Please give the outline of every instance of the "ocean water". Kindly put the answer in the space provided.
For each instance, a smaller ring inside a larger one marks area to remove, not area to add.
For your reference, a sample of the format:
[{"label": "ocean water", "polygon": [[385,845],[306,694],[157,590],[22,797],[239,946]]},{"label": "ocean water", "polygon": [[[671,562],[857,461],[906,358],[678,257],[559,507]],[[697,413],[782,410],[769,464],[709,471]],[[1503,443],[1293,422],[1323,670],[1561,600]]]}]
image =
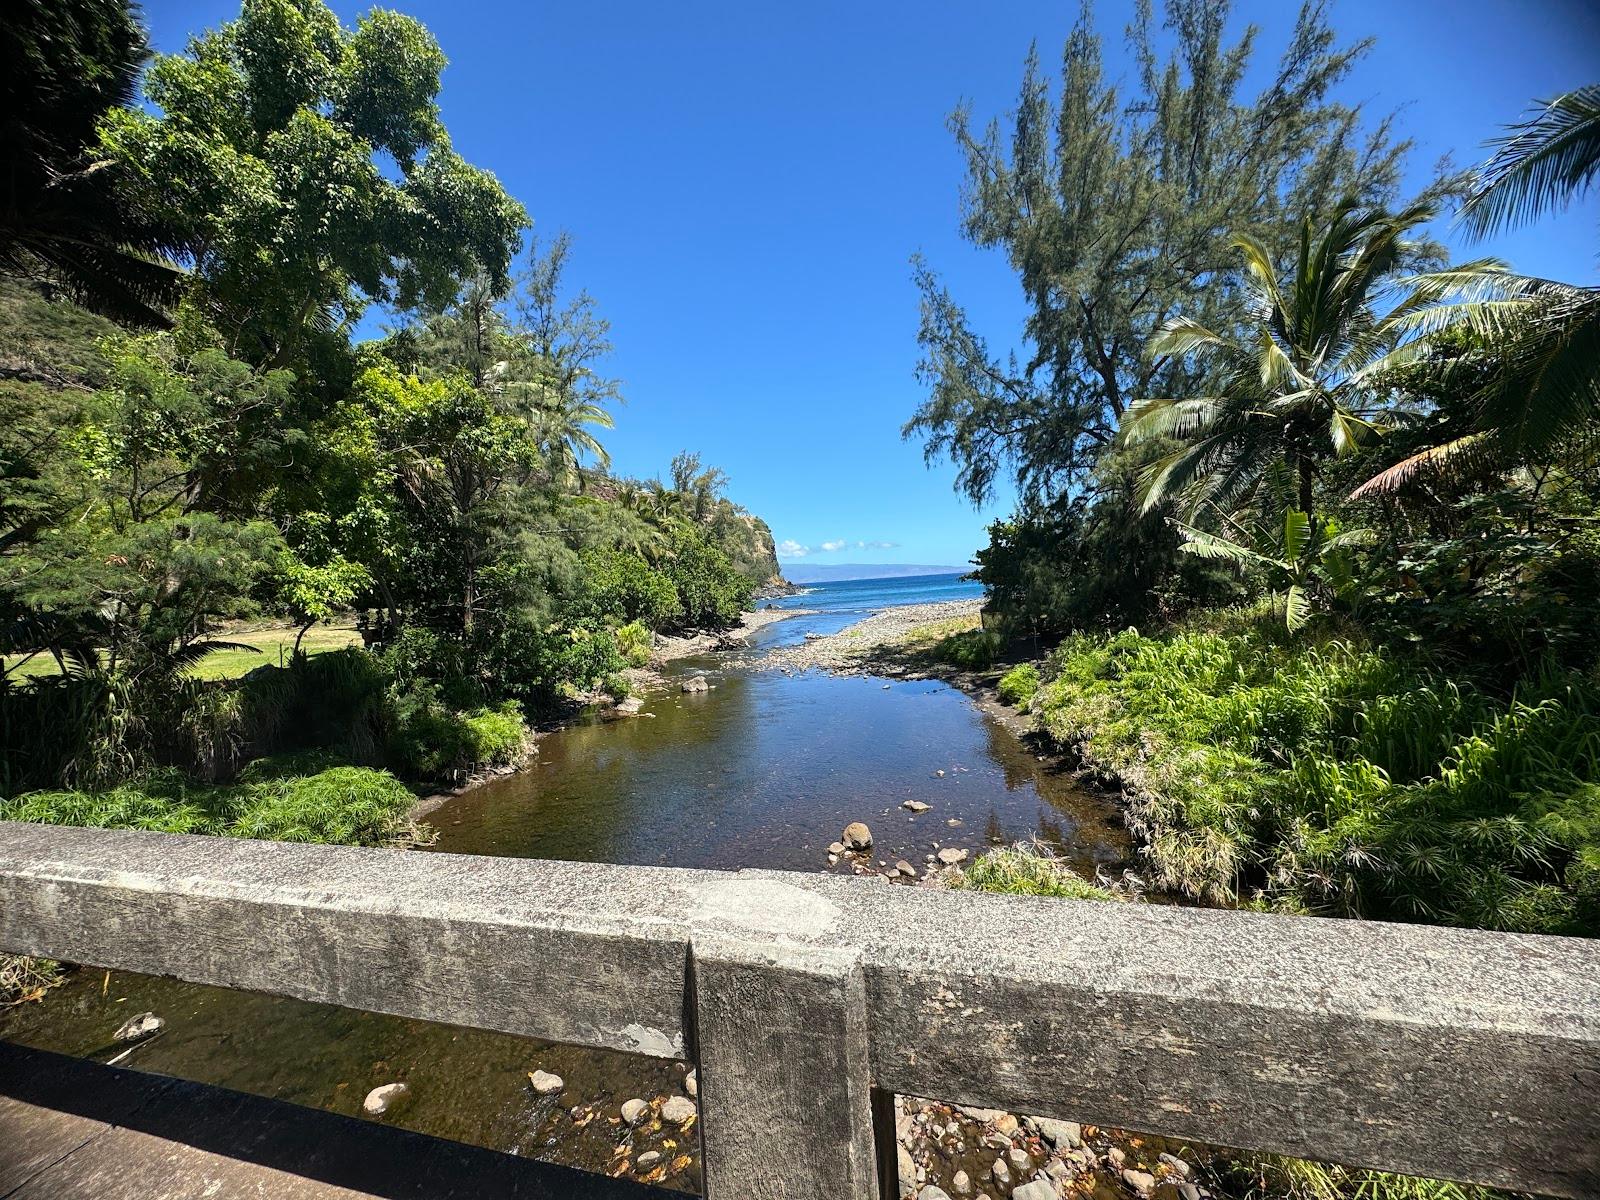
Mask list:
[{"label": "ocean water", "polygon": [[896,578],[819,582],[802,586],[802,591],[767,602],[772,607],[806,611],[809,615],[783,621],[759,631],[750,639],[752,647],[759,649],[796,644],[809,633],[830,634],[840,630],[871,613],[889,607],[983,597],[983,586],[961,574],[939,574]]}]

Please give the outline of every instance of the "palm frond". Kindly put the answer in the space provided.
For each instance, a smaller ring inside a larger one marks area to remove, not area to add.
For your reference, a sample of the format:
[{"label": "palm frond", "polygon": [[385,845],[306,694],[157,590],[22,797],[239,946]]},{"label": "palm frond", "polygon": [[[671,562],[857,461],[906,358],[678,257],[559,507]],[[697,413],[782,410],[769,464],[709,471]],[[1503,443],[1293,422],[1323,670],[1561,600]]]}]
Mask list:
[{"label": "palm frond", "polygon": [[1180,316],[1168,321],[1151,336],[1147,345],[1147,354],[1152,357],[1166,355],[1182,357],[1204,346],[1223,346],[1227,344],[1226,339],[1189,318]]},{"label": "palm frond", "polygon": [[1282,563],[1239,543],[1175,520],[1170,522],[1184,539],[1181,550],[1204,559],[1255,563],[1264,566],[1283,567]]},{"label": "palm frond", "polygon": [[1212,396],[1181,400],[1177,399],[1152,398],[1135,401],[1123,416],[1117,433],[1123,445],[1135,445],[1165,437],[1182,438],[1207,427],[1216,416],[1219,401]]},{"label": "palm frond", "polygon": [[1481,237],[1513,224],[1519,224],[1561,207],[1584,194],[1600,169],[1600,85],[1587,85],[1549,101],[1531,119],[1514,126],[1487,164],[1478,173],[1472,190],[1459,217],[1471,232]]}]

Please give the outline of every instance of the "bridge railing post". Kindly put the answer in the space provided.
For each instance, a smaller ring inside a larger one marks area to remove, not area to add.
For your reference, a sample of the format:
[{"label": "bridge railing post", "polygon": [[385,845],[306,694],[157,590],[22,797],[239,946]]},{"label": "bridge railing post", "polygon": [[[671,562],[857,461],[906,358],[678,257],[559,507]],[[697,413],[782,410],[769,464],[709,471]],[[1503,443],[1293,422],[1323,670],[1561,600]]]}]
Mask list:
[{"label": "bridge railing post", "polygon": [[877,1150],[874,1142],[865,979],[859,953],[827,947],[751,943],[748,939],[696,933],[692,939],[692,1004],[698,1058],[705,1193],[708,1200],[877,1200],[879,1193]]}]

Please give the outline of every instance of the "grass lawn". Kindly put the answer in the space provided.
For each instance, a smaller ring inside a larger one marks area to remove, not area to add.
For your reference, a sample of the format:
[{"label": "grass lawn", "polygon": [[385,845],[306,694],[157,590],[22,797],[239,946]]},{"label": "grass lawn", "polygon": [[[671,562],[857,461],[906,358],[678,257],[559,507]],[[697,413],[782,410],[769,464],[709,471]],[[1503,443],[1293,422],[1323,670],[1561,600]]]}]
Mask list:
[{"label": "grass lawn", "polygon": [[[214,639],[251,647],[255,650],[225,649],[209,655],[191,668],[192,676],[203,679],[238,678],[258,666],[286,664],[292,651],[297,630],[292,627],[277,627],[247,632],[218,632]],[[301,644],[303,650],[310,655],[362,643],[354,626],[330,626],[318,625],[308,631]],[[37,655],[22,666],[17,673],[25,677],[57,673],[56,663],[47,655]]]}]

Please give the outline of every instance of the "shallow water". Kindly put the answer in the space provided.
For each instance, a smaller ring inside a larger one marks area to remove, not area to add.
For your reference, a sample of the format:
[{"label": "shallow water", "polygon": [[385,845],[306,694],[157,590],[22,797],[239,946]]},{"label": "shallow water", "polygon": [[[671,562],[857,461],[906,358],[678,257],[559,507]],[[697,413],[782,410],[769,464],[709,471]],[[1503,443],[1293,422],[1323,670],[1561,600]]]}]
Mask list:
[{"label": "shallow water", "polygon": [[[1086,874],[1121,863],[1127,836],[1109,806],[1039,760],[961,692],[934,681],[894,682],[734,669],[710,657],[675,664],[675,678],[704,672],[714,687],[697,695],[669,689],[647,698],[643,716],[608,720],[595,715],[541,738],[531,767],[452,799],[429,817],[442,833],[434,851],[696,867],[828,870],[826,847],[851,820],[865,820],[875,834],[874,860],[923,862],[941,845],[972,849],[1030,837],[1050,842]],[[698,1135],[652,1126],[628,1133],[616,1120],[621,1100],[680,1092],[684,1066],[135,975],[84,969],[44,1001],[0,1014],[0,1038],[107,1061],[112,1031],[129,1015],[149,1010],[167,1018],[167,1032],[137,1048],[125,1064],[356,1115],[369,1088],[403,1078],[413,1094],[390,1120],[408,1128],[593,1170],[613,1169],[649,1149],[680,1165],[663,1182],[692,1191],[699,1185]],[[828,585],[781,603],[822,611],[770,626],[755,637],[757,649],[849,623],[917,581],[883,581],[875,588]],[[540,1068],[562,1075],[567,1087],[558,1097],[535,1097],[526,1074]],[[899,806],[907,798],[925,801],[931,810],[917,816]]]}]

